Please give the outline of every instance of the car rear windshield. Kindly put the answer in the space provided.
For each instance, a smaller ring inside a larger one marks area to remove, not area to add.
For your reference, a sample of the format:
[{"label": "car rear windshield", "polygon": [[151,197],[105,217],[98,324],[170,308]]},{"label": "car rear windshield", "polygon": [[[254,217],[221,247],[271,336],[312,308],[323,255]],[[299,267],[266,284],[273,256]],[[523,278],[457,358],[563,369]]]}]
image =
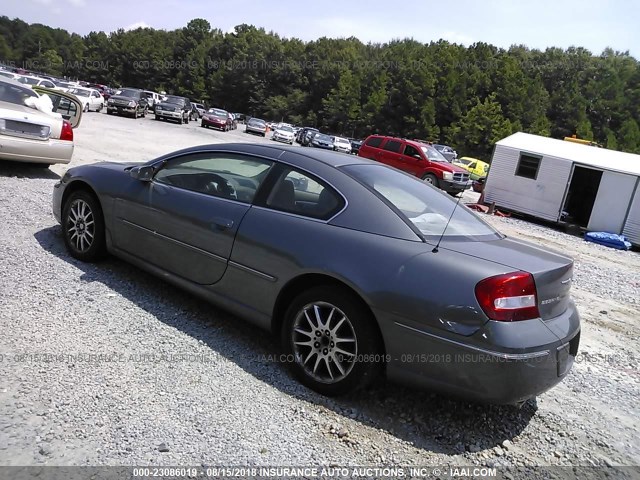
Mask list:
[{"label": "car rear windshield", "polygon": [[265,126],[266,124],[267,123],[263,120],[253,118],[251,119],[250,119],[248,123],[249,125],[258,126]]},{"label": "car rear windshield", "polygon": [[502,237],[499,233],[465,206],[458,204],[449,196],[435,189],[421,180],[382,165],[359,164],[342,167],[351,176],[371,189],[378,195],[393,205],[400,215],[415,225],[426,240],[437,240],[442,235],[451,240],[471,239],[476,240],[494,240]]},{"label": "car rear windshield", "polygon": [[330,136],[329,136],[325,134],[316,134],[314,141],[315,140],[329,143],[331,142],[332,143],[333,141]]},{"label": "car rear windshield", "polygon": [[80,89],[74,88],[70,90],[70,93],[76,95],[88,97],[90,95],[90,91],[82,89]]},{"label": "car rear windshield", "polygon": [[22,87],[15,85],[11,84],[7,82],[0,81],[0,101],[11,103],[18,105],[24,105],[25,98],[32,97],[36,97],[38,96],[31,88],[27,87]]}]

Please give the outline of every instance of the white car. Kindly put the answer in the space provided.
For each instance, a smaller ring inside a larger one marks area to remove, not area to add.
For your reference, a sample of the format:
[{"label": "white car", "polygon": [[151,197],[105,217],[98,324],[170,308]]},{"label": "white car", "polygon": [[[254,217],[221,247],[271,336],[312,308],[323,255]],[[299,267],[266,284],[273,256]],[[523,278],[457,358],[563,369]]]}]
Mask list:
[{"label": "white car", "polygon": [[148,103],[148,108],[149,110],[154,112],[155,110],[155,106],[159,104],[159,103],[163,101],[163,97],[161,94],[151,91],[146,90],[145,89],[144,94],[147,99]]},{"label": "white car", "polygon": [[272,140],[273,140],[285,143],[293,144],[295,135],[292,127],[288,125],[281,125],[276,127],[274,131],[272,136]]},{"label": "white car", "polygon": [[40,86],[56,90],[61,89],[51,81],[47,79],[43,79],[38,77],[25,75],[19,75],[17,79],[20,83],[33,86]]},{"label": "white car", "polygon": [[72,128],[78,125],[82,114],[81,104],[73,95],[36,86],[32,87],[8,78],[0,77],[0,159],[13,161],[33,163],[44,166],[56,163],[69,163],[74,149],[73,132]]},{"label": "white car", "polygon": [[351,144],[349,140],[343,137],[336,137],[338,136],[334,137],[334,150],[337,151],[344,153],[350,154],[352,149],[351,148]]},{"label": "white car", "polygon": [[83,107],[83,111],[88,112],[92,110],[98,112],[102,110],[106,103],[103,96],[98,90],[84,87],[73,87],[67,91],[76,96],[82,103]]}]

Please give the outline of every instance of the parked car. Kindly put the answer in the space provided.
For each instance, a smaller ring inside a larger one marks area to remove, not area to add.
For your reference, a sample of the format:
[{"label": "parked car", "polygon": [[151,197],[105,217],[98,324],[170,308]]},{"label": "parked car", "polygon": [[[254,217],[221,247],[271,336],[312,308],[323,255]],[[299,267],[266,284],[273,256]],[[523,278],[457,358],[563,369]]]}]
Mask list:
[{"label": "parked car", "polygon": [[274,140],[292,145],[294,141],[294,136],[293,127],[286,125],[281,125],[275,129],[271,138]]},{"label": "parked car", "polygon": [[253,117],[246,121],[245,128],[245,133],[253,133],[263,135],[261,136],[266,137],[267,129],[267,125],[264,120],[257,118]]},{"label": "parked car", "polygon": [[[197,103],[191,102],[195,113],[197,114],[197,119],[202,118],[202,117],[206,112],[207,111],[204,105],[200,103]],[[194,120],[196,119],[195,117]]]},{"label": "parked car", "polygon": [[309,127],[305,127],[301,132],[300,137],[300,141],[299,143],[303,146],[309,146],[310,143],[315,135],[315,134],[319,133],[319,130],[315,128]]},{"label": "parked car", "polygon": [[484,186],[486,181],[486,177],[482,177],[473,181],[472,186],[473,191],[478,193],[482,193],[484,190]]},{"label": "parked car", "polygon": [[351,150],[353,154],[357,155],[361,146],[363,142],[364,141],[352,138],[348,138],[351,144]]},{"label": "parked car", "polygon": [[351,152],[351,144],[347,138],[334,136],[336,137],[332,137],[334,146],[334,150],[344,153],[350,154]]},{"label": "parked car", "polygon": [[392,137],[373,135],[367,138],[359,150],[359,156],[381,162],[409,173],[453,195],[458,194],[471,186],[468,172],[461,168],[450,163],[431,145],[415,141]]},{"label": "parked car", "polygon": [[143,163],[102,162],[70,168],[53,189],[53,214],[62,226],[61,235],[69,254],[80,261],[95,261],[110,253],[251,322],[279,338],[292,373],[305,385],[325,395],[341,395],[376,382],[383,373],[391,380],[491,403],[518,404],[553,387],[569,373],[579,349],[580,317],[570,294],[574,263],[570,257],[502,235],[472,211],[419,180],[382,164],[358,158],[346,162],[342,154],[316,149],[303,151],[270,145],[222,144],[192,147]]},{"label": "parked car", "polygon": [[114,114],[131,116],[136,119],[140,116],[145,117],[148,110],[148,101],[143,90],[132,88],[117,89],[107,102],[107,114]]},{"label": "parked car", "polygon": [[9,78],[17,81],[20,77],[20,75],[9,71],[4,70],[0,70],[0,76],[7,78]]},{"label": "parked car", "polygon": [[328,135],[319,132],[315,132],[312,136],[311,140],[309,141],[308,146],[318,148],[326,149],[330,150],[334,150],[334,145],[332,137]]},{"label": "parked car", "polygon": [[146,90],[145,89],[144,94],[147,99],[148,105],[148,109],[153,112],[155,113],[155,108],[158,104],[162,102],[163,98],[159,93],[152,91]]},{"label": "parked car", "polygon": [[[82,104],[77,98],[64,92],[37,87],[32,87],[0,75],[0,159],[13,161],[33,163],[45,167],[55,163],[69,163],[72,157],[74,146],[73,127],[79,125],[82,113]],[[68,120],[63,117],[62,112],[65,108],[68,115]]]},{"label": "parked car", "polygon": [[244,123],[246,122],[246,118],[245,114],[234,112],[234,116],[236,119],[238,123]]},{"label": "parked car", "polygon": [[457,157],[457,152],[451,147],[446,145],[438,144],[432,144],[432,146],[442,154],[449,162],[453,162]]},{"label": "parked car", "polygon": [[237,129],[237,121],[234,114],[230,112],[228,112],[228,116],[230,121],[230,129],[234,130]]},{"label": "parked car", "polygon": [[211,108],[202,116],[201,126],[207,128],[216,128],[226,132],[232,128],[231,120],[227,111],[222,109],[216,108]]},{"label": "parked car", "polygon": [[68,92],[78,97],[78,98],[82,103],[84,112],[88,112],[92,110],[97,112],[101,111],[104,107],[105,101],[101,94],[96,89],[81,87],[74,87],[70,89],[69,88]]},{"label": "parked car", "polygon": [[302,127],[298,132],[296,136],[296,142],[302,145],[306,138],[308,133],[311,131],[312,132],[318,132],[319,130],[315,128],[311,127]]},{"label": "parked car", "polygon": [[452,162],[468,171],[469,171],[471,180],[476,180],[482,177],[486,177],[489,169],[489,164],[481,160],[476,159],[471,157],[462,157],[455,160]]},{"label": "parked car", "polygon": [[55,90],[59,88],[55,83],[50,80],[38,77],[26,75],[19,75],[17,79],[20,83],[33,86],[40,86],[51,89]]},{"label": "parked car", "polygon": [[189,99],[185,97],[170,95],[165,96],[161,102],[156,105],[155,114],[155,120],[176,120],[180,124],[188,124],[192,114],[192,107]]}]

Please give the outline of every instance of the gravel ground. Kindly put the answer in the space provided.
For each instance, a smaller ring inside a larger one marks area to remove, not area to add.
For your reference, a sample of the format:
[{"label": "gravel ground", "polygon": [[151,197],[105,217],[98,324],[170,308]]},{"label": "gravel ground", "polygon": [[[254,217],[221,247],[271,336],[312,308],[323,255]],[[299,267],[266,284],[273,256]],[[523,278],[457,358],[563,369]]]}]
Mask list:
[{"label": "gravel ground", "polygon": [[[620,252],[589,243],[544,226],[510,218],[489,218],[502,232],[572,254],[577,261],[573,293],[584,320],[579,358],[567,380],[521,409],[474,404],[392,385],[382,385],[346,399],[326,399],[296,384],[275,357],[278,351],[270,339],[247,324],[114,258],[96,265],[81,264],[67,255],[50,207],[52,187],[68,166],[55,166],[48,170],[3,163],[0,167],[0,217],[5,225],[0,231],[0,327],[0,465],[488,465],[639,465],[640,457],[638,394],[640,390],[639,368],[640,258],[637,252]],[[137,120],[87,113],[76,133],[76,149],[71,166],[109,159],[118,161],[145,160],[175,149],[196,144],[246,140],[270,142],[238,131],[226,133],[141,119]]]}]

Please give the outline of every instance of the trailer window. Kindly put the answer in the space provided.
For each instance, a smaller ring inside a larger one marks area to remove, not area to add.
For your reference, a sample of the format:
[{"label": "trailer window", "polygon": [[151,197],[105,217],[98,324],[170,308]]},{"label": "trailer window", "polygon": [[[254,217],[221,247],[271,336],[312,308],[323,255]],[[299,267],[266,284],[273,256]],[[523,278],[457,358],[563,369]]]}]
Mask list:
[{"label": "trailer window", "polygon": [[521,153],[515,175],[527,178],[536,180],[541,160],[542,157],[529,154],[525,153]]}]

